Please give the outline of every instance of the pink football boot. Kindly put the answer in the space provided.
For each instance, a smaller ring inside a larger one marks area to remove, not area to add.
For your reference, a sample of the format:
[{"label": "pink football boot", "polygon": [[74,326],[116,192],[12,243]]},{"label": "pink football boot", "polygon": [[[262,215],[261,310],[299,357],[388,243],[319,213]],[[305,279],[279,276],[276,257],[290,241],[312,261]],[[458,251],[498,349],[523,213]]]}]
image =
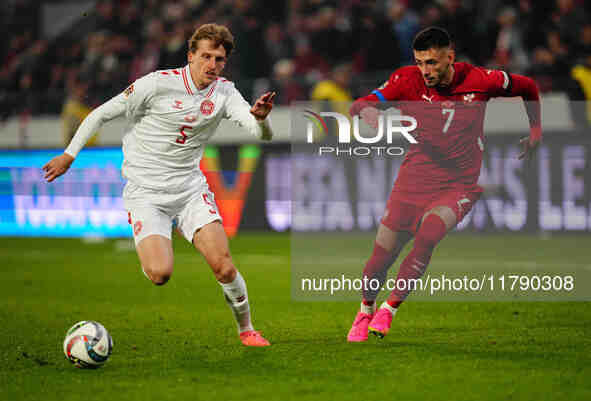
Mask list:
[{"label": "pink football boot", "polygon": [[270,343],[257,331],[252,330],[240,333],[240,338],[244,346],[261,347],[270,346]]},{"label": "pink football boot", "polygon": [[356,316],[352,326],[348,334],[347,339],[348,342],[362,342],[367,341],[368,337],[368,326],[373,316],[369,314],[358,312]]},{"label": "pink football boot", "polygon": [[369,324],[368,330],[373,334],[380,338],[384,338],[390,329],[393,316],[392,312],[387,309],[382,307],[378,309],[378,310]]}]

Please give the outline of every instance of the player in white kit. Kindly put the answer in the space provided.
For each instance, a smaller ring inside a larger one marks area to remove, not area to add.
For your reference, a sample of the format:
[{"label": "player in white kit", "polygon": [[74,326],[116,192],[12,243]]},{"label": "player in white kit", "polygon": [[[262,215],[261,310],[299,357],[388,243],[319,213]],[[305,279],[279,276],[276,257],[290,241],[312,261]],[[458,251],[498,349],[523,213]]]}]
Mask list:
[{"label": "player in white kit", "polygon": [[181,68],[153,72],[137,80],[121,93],[92,111],[83,122],[63,154],[54,158],[43,167],[47,181],[52,181],[66,172],[81,149],[102,124],[119,116],[125,116],[131,124],[123,140],[124,159],[122,169],[123,176],[128,180],[123,192],[124,203],[132,225],[136,249],[144,273],[155,285],[162,285],[168,281],[173,271],[173,252],[171,238],[173,221],[177,222],[179,231],[203,255],[221,286],[225,297],[234,314],[242,343],[248,346],[269,346],[269,342],[252,326],[245,280],[236,269],[230,255],[228,242],[214,198],[199,167],[205,144],[224,118],[234,121],[260,139],[268,140],[272,139],[272,131],[266,119],[272,108],[275,93],[266,93],[258,99],[251,108],[232,83],[219,76],[235,43],[227,27],[207,23],[196,30],[189,41],[188,64]]}]

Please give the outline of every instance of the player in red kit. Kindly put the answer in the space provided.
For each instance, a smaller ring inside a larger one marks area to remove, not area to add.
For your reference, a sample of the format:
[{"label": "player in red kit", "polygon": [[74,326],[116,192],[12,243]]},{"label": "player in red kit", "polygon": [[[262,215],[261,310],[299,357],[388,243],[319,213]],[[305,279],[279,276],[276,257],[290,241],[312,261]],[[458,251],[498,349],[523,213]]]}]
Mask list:
[{"label": "player in red kit", "polygon": [[[480,172],[484,147],[483,127],[486,103],[492,97],[523,97],[530,124],[530,136],[521,140],[523,151],[518,158],[531,157],[541,140],[539,91],[533,80],[527,77],[496,70],[489,70],[464,63],[454,61],[455,56],[448,33],[443,28],[431,27],[417,33],[413,43],[416,65],[403,67],[395,71],[387,82],[369,95],[355,101],[350,109],[351,115],[360,115],[362,119],[375,128],[378,124],[379,103],[392,102],[403,114],[415,117],[418,123],[417,129],[412,132],[418,143],[411,145],[401,166],[377,233],[373,252],[363,271],[364,281],[379,280],[379,290],[364,289],[361,307],[348,334],[348,342],[367,341],[369,331],[381,338],[389,331],[393,316],[410,291],[409,284],[422,277],[428,266],[433,250],[443,237],[461,221],[480,197],[482,189],[477,183]],[[407,242],[414,237],[414,247],[401,264],[397,277],[397,286],[376,312],[376,298],[386,279],[387,272]]]}]

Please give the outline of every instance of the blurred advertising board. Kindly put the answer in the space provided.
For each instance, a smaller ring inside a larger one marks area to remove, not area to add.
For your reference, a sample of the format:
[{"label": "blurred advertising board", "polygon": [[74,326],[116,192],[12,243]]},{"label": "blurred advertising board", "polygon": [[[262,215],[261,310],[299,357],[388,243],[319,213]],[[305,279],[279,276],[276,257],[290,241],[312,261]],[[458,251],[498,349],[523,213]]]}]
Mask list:
[{"label": "blurred advertising board", "polygon": [[[375,231],[384,210],[385,204],[403,157],[376,155],[345,162],[339,157],[319,157],[286,144],[249,144],[233,146],[207,146],[201,166],[216,197],[228,235],[235,235],[239,229],[310,232],[329,231]],[[591,139],[578,134],[561,133],[547,136],[535,159],[528,162],[517,160],[519,136],[497,135],[488,138],[479,183],[486,189],[483,195],[457,230],[490,231],[506,230],[510,231],[591,232]],[[124,209],[121,194],[125,184],[120,168],[123,157],[120,148],[96,148],[82,151],[69,172],[51,184],[44,183],[42,167],[59,150],[0,150],[0,236],[47,236],[66,237],[89,236],[122,237],[131,236],[127,213]]]}]

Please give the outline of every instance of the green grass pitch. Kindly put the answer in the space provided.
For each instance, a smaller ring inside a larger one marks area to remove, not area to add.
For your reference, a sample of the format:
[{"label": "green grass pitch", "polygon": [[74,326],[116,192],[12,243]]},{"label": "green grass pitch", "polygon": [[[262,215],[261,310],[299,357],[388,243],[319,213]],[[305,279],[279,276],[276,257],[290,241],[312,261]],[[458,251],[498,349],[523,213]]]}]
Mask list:
[{"label": "green grass pitch", "polygon": [[[203,260],[185,241],[175,238],[175,271],[169,284],[158,288],[143,277],[135,253],[113,239],[94,245],[75,239],[0,239],[0,400],[257,400],[537,400],[591,400],[591,305],[587,302],[407,302],[396,315],[391,332],[383,341],[372,337],[366,344],[349,344],[344,341],[357,307],[357,302],[299,302],[292,299],[290,288],[290,238],[288,234],[242,233],[230,242],[235,262],[247,280],[255,326],[274,344],[268,349],[248,349],[240,345],[232,318],[219,287]],[[540,254],[523,252],[538,240],[528,236],[481,236],[455,235],[444,240],[432,263],[450,258],[476,264],[480,253],[510,259],[526,259],[589,264],[589,237],[559,236],[539,243]],[[114,338],[114,352],[107,364],[98,370],[76,370],[63,356],[62,343],[66,330],[75,322],[88,319],[102,322]],[[369,256],[371,242],[359,248]]]}]

